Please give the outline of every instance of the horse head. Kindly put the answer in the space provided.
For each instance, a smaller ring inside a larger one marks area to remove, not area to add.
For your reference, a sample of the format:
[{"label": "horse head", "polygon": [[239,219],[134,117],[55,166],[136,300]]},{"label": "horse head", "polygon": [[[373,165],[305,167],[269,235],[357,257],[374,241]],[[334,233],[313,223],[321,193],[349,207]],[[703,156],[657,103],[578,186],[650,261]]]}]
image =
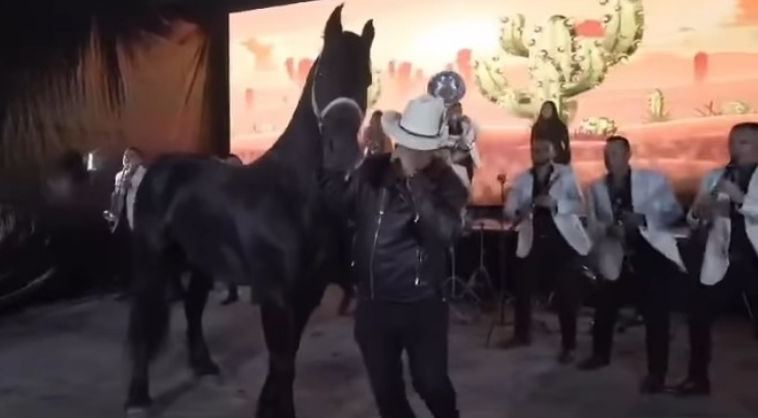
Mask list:
[{"label": "horse head", "polygon": [[325,151],[345,153],[349,155],[359,155],[357,136],[367,108],[368,89],[372,82],[370,51],[374,36],[374,29],[372,19],[365,22],[361,35],[343,30],[341,20],[342,4],[331,13],[324,30],[324,42],[322,51],[314,66],[311,97],[312,106],[318,120]]}]

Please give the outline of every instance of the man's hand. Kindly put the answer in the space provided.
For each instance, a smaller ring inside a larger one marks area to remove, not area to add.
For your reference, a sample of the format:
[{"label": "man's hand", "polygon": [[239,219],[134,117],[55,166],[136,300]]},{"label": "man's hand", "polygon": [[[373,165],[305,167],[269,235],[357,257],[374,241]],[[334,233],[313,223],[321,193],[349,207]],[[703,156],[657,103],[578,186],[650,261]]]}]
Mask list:
[{"label": "man's hand", "polygon": [[731,208],[731,202],[727,200],[716,200],[713,205],[714,216],[725,217],[729,217]]},{"label": "man's hand", "polygon": [[628,211],[624,211],[622,214],[622,222],[626,227],[637,228],[644,226],[646,223],[645,216],[641,214],[635,213]]},{"label": "man's hand", "polygon": [[517,224],[521,222],[525,219],[531,214],[532,210],[532,205],[529,203],[524,205],[520,208],[516,210],[515,215],[515,219],[512,220],[514,224]]},{"label": "man's hand", "polygon": [[555,199],[548,195],[540,195],[534,198],[534,204],[535,206],[552,210],[555,210],[557,206]]},{"label": "man's hand", "polygon": [[616,223],[612,223],[614,224],[609,225],[606,230],[606,234],[611,237],[621,240],[625,239],[625,231],[623,226]]},{"label": "man's hand", "polygon": [[740,204],[744,201],[745,194],[742,191],[738,185],[731,181],[726,179],[723,179],[718,183],[717,188],[718,191],[727,194],[732,202]]},{"label": "man's hand", "polygon": [[715,216],[729,217],[730,206],[730,202],[727,200],[717,200],[710,196],[706,196],[696,201],[693,205],[693,214],[696,219],[707,222],[711,222]]}]

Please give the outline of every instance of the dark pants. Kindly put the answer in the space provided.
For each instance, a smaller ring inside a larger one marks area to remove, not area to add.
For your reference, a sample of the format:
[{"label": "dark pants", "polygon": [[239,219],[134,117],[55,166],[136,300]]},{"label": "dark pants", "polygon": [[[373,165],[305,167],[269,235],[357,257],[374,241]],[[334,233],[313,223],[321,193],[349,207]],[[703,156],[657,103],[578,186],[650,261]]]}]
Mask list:
[{"label": "dark pants", "polygon": [[758,258],[753,251],[738,260],[732,260],[724,279],[712,286],[703,285],[699,283],[699,269],[696,272],[698,280],[693,280],[693,287],[688,305],[690,348],[689,377],[695,379],[708,379],[708,368],[711,358],[711,328],[713,319],[718,312],[732,300],[743,292],[752,295],[758,294]]},{"label": "dark pants", "polygon": [[413,386],[435,418],[459,418],[456,403],[456,395],[448,374],[448,321],[449,313],[447,303],[439,299],[433,299],[410,303],[393,303],[360,299],[355,314],[355,337],[360,347],[381,417],[386,418],[415,418],[407,399],[403,377],[402,352],[407,351]]},{"label": "dark pants", "polygon": [[125,214],[124,213],[116,229],[112,234],[114,254],[114,258],[116,262],[116,281],[119,287],[125,290],[128,289],[132,282],[133,268],[132,241],[132,232],[128,225]]},{"label": "dark pants", "polygon": [[580,257],[565,241],[561,236],[552,236],[548,238],[536,239],[530,253],[523,261],[522,268],[515,281],[515,338],[527,341],[531,339],[532,309],[532,297],[535,292],[545,293],[554,292],[554,296],[558,313],[562,337],[562,349],[567,350],[573,350],[576,346],[576,333],[578,312],[581,302],[582,289],[580,277]]},{"label": "dark pants", "polygon": [[635,304],[644,317],[646,328],[646,346],[648,365],[648,375],[664,379],[668,368],[669,336],[670,323],[669,318],[669,277],[673,274],[672,263],[650,246],[645,240],[641,239],[634,254],[626,260],[621,277],[616,281],[604,281],[600,283],[597,296],[597,304],[595,312],[595,324],[593,328],[593,355],[607,360],[611,358],[614,331],[619,309],[622,305],[631,302]]}]

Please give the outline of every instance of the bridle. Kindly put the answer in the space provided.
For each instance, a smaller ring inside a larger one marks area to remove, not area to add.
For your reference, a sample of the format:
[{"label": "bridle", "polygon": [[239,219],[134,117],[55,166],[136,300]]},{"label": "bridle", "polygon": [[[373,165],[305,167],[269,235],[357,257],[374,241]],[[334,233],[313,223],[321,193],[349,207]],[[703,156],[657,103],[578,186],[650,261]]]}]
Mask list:
[{"label": "bridle", "polygon": [[320,56],[316,58],[316,59],[313,65],[316,67],[313,74],[313,79],[311,85],[311,106],[318,123],[319,132],[323,133],[323,121],[327,114],[336,107],[342,104],[347,104],[358,113],[359,118],[362,121],[364,117],[364,112],[356,101],[350,97],[340,96],[332,100],[322,109],[319,108],[316,98],[316,85],[319,74]]}]

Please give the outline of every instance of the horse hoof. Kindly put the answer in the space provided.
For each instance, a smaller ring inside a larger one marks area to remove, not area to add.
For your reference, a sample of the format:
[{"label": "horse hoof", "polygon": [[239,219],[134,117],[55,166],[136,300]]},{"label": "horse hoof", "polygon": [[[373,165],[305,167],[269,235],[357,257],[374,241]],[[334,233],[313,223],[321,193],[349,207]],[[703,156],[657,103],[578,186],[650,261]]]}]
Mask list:
[{"label": "horse hoof", "polygon": [[140,418],[147,417],[149,416],[149,412],[148,408],[142,407],[126,407],[125,410],[125,416],[128,418]]},{"label": "horse hoof", "polygon": [[131,410],[132,411],[137,412],[141,410],[146,410],[150,408],[152,404],[152,400],[149,394],[149,391],[146,383],[137,381],[131,383],[124,406],[125,410],[129,416]]},{"label": "horse hoof", "polygon": [[149,409],[152,404],[152,399],[148,396],[140,396],[139,399],[135,397],[128,400],[124,407],[125,412],[127,417],[144,417],[148,416]]}]

